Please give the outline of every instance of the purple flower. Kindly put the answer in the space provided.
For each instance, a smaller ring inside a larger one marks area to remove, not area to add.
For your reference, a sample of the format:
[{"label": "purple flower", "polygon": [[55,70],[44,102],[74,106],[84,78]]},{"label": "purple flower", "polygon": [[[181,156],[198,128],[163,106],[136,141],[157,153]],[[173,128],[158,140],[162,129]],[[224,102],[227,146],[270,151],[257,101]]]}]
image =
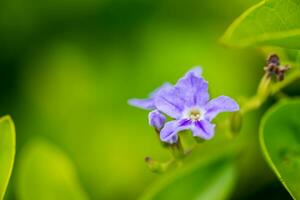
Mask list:
[{"label": "purple flower", "polygon": [[[178,138],[177,133],[183,130],[191,130],[194,136],[202,138],[207,140],[213,137],[215,125],[210,122],[221,112],[233,112],[239,110],[239,106],[234,100],[227,96],[223,96],[210,100],[208,89],[208,84],[201,76],[203,70],[199,67],[195,67],[187,72],[184,77],[179,80],[175,86],[173,86],[169,83],[164,84],[149,95],[149,98],[145,99],[132,99],[128,101],[130,105],[144,109],[152,110],[149,114],[149,124],[159,130],[160,130],[160,137],[162,141],[172,144],[177,142]],[[165,114],[169,116],[175,120],[165,123],[166,119]]]},{"label": "purple flower", "polygon": [[194,136],[202,138],[207,140],[213,137],[215,125],[211,123],[212,119],[221,112],[233,112],[239,110],[239,106],[234,100],[227,96],[223,96],[210,100],[208,89],[208,83],[201,77],[192,72],[188,72],[184,77],[179,80],[175,86],[158,92],[155,96],[154,100],[155,108],[171,117],[175,120],[167,122],[161,130],[160,135],[161,140],[168,143],[176,143],[178,138],[177,133],[183,130],[191,130]]},{"label": "purple flower", "polygon": [[[149,118],[149,124],[159,130],[163,127],[166,120],[166,117],[159,111],[157,109],[155,105],[155,99],[157,94],[164,91],[170,90],[173,87],[169,82],[165,83],[150,94],[148,98],[144,99],[131,99],[127,102],[131,105],[140,108],[148,110],[153,110],[153,111],[149,113],[148,120]],[[201,77],[200,76],[202,73],[202,69],[199,67],[194,67],[194,68],[188,71],[185,75],[185,76],[189,76],[191,74],[195,74],[193,75]]]}]

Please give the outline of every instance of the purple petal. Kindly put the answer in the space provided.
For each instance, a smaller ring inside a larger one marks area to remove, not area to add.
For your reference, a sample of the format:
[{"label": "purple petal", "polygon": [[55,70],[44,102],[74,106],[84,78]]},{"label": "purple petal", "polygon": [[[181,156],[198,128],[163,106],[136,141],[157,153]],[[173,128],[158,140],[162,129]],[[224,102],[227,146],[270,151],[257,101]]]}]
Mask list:
[{"label": "purple petal", "polygon": [[183,119],[179,121],[179,126],[188,126],[192,124],[192,121],[189,119]]},{"label": "purple petal", "polygon": [[178,119],[182,116],[182,113],[184,109],[184,101],[179,95],[178,91],[174,88],[168,88],[170,89],[161,90],[156,96],[154,100],[155,100],[155,104],[156,108],[162,112],[166,113],[168,115],[173,118]]},{"label": "purple petal", "polygon": [[173,87],[173,85],[167,82],[165,82],[165,83],[161,85],[161,86],[156,89],[151,93],[150,94],[149,96],[151,97],[155,97],[160,91],[167,90]]},{"label": "purple petal", "polygon": [[194,126],[192,128],[193,136],[199,137],[204,139],[206,140],[211,139],[214,135],[214,131],[215,125],[205,120],[200,120],[202,121],[198,121],[194,122]]},{"label": "purple petal", "polygon": [[201,77],[196,75],[192,72],[188,72],[185,76],[178,81],[175,87],[182,99],[184,99],[186,107],[197,106],[202,106],[207,103],[208,99],[209,101],[208,85],[207,81],[206,81]]},{"label": "purple petal", "polygon": [[173,121],[167,122],[164,126],[160,133],[160,137],[161,141],[166,142],[172,144],[172,143],[176,143],[178,138],[177,133],[180,131],[185,130],[190,128],[192,124],[190,120],[188,124],[185,120],[184,124],[182,120],[175,120]]},{"label": "purple petal", "polygon": [[144,109],[148,110],[152,110],[156,108],[154,103],[154,99],[153,98],[150,98],[146,99],[129,99],[128,101],[128,105],[129,103],[132,107],[133,106]]},{"label": "purple petal", "polygon": [[161,91],[166,90],[170,88],[172,88],[172,86],[171,84],[166,82],[167,83],[165,83],[159,87],[154,91],[151,94],[150,92],[149,98],[143,99],[139,99],[133,98],[135,99],[130,99],[128,100],[128,104],[129,104],[136,107],[148,110],[152,110],[156,109],[154,101],[155,96]]},{"label": "purple petal", "polygon": [[232,98],[225,96],[221,96],[214,99],[213,99],[206,104],[204,110],[205,108],[205,119],[208,119],[206,120],[211,121],[215,116],[221,112],[233,112],[239,110],[239,106]]},{"label": "purple petal", "polygon": [[150,125],[154,127],[158,130],[159,130],[164,126],[166,119],[166,118],[162,113],[157,110],[154,110],[150,112],[148,116],[149,122]]}]

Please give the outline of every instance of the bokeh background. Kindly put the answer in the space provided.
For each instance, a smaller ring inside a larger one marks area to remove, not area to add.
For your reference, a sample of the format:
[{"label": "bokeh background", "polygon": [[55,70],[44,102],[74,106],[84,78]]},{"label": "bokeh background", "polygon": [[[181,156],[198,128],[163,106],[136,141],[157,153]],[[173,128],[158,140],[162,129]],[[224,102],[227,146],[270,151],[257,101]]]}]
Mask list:
[{"label": "bokeh background", "polygon": [[[22,171],[22,157],[26,156],[26,150],[33,140],[38,138],[53,144],[67,155],[74,165],[81,185],[91,199],[136,199],[159,177],[148,170],[143,160],[145,156],[150,155],[158,159],[167,159],[169,155],[158,143],[154,133],[147,123],[147,112],[128,106],[126,101],[132,97],[146,97],[148,93],[165,81],[169,81],[173,83],[189,69],[197,64],[203,67],[205,77],[209,82],[212,96],[225,95],[236,97],[252,95],[262,74],[261,68],[264,63],[264,57],[252,49],[231,49],[220,44],[218,40],[232,20],[250,6],[259,0],[231,0],[227,1],[213,0],[207,1],[187,0],[183,1],[171,0],[45,0],[0,0],[0,115],[10,114],[15,121],[17,133],[17,154],[14,172],[6,199],[22,199],[19,184],[19,175]],[[243,177],[237,197],[242,196],[252,198],[259,185],[268,185],[272,179],[262,176],[272,177],[262,159],[257,141],[257,127],[260,111],[249,116],[241,134],[248,150],[241,165]]]}]

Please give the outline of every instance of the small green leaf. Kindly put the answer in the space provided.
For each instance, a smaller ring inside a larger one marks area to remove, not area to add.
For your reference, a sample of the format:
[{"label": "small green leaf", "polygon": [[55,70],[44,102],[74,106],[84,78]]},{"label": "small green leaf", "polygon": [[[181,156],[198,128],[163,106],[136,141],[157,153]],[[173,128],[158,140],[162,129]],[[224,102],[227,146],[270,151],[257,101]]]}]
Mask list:
[{"label": "small green leaf", "polygon": [[180,200],[184,199],[195,200],[220,200],[227,199],[231,193],[234,186],[235,180],[235,172],[233,164],[228,158],[221,158],[223,159],[214,160],[207,163],[197,163],[189,167],[177,170],[170,174],[168,174],[156,183],[143,195],[141,199],[146,200],[162,200],[167,199]]},{"label": "small green leaf", "polygon": [[56,147],[42,140],[37,140],[27,145],[21,156],[21,160],[18,166],[18,174],[17,185],[19,199],[24,200],[84,200],[88,198],[81,187],[74,167],[72,163],[65,153]]},{"label": "small green leaf", "polygon": [[259,44],[260,45],[264,45],[279,46],[283,47],[290,48],[300,49],[300,0],[265,0],[250,8],[246,11],[231,24],[227,30],[221,40],[226,44],[234,46],[239,46],[241,47]]},{"label": "small green leaf", "polygon": [[300,199],[300,129],[300,100],[291,100],[289,101],[285,101],[275,106],[267,112],[263,118],[260,128],[260,141],[262,148],[264,154],[266,159],[271,167],[285,187],[289,192],[294,199]]},{"label": "small green leaf", "polygon": [[5,194],[6,189],[11,175],[14,163],[15,153],[15,147],[16,143],[15,138],[15,129],[14,124],[12,120],[9,116],[6,116],[0,119],[0,199],[3,199]]}]

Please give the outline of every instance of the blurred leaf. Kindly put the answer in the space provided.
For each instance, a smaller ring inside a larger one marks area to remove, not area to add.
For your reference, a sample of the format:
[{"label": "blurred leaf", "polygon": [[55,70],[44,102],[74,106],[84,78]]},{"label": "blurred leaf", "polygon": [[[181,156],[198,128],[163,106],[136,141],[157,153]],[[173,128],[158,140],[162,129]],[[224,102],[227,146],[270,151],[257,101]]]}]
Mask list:
[{"label": "blurred leaf", "polygon": [[266,0],[257,4],[250,8],[246,11],[231,24],[222,38],[222,40],[225,44],[242,47],[257,44],[277,46],[300,49],[300,0]]},{"label": "blurred leaf", "polygon": [[149,189],[141,199],[145,200],[148,199],[156,199],[154,200],[163,199],[174,199],[172,200],[181,199],[187,199],[194,200],[192,199],[203,200],[220,200],[227,199],[231,192],[233,188],[235,181],[235,173],[233,163],[230,163],[230,160],[222,158],[222,159],[215,160],[207,163],[198,163],[178,171],[177,170],[163,178]]},{"label": "blurred leaf", "polygon": [[16,146],[15,137],[15,128],[12,119],[8,116],[6,116],[0,119],[0,174],[0,199],[3,199],[12,171],[14,162],[15,154],[15,144]]},{"label": "blurred leaf", "polygon": [[295,199],[300,199],[300,128],[299,114],[300,112],[300,100],[290,100],[282,103],[273,107],[264,117],[260,127],[260,140],[263,152],[269,164],[280,180],[289,192],[293,197]]},{"label": "blurred leaf", "polygon": [[81,187],[73,165],[67,156],[58,148],[44,141],[38,140],[29,144],[23,152],[18,170],[18,194],[19,199],[24,200],[83,200],[88,199],[85,193]]}]

